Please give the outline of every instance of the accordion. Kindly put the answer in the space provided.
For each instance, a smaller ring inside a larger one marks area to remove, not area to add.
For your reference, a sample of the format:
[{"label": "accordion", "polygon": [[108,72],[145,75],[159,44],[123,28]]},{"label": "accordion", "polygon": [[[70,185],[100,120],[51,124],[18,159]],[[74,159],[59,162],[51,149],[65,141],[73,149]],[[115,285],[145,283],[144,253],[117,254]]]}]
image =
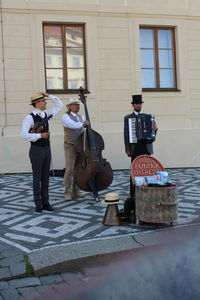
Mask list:
[{"label": "accordion", "polygon": [[155,130],[152,129],[152,125],[155,123],[155,119],[154,115],[142,113],[137,116],[128,119],[129,139],[129,143],[136,143],[140,142],[147,143],[151,143],[155,141],[156,137]]}]

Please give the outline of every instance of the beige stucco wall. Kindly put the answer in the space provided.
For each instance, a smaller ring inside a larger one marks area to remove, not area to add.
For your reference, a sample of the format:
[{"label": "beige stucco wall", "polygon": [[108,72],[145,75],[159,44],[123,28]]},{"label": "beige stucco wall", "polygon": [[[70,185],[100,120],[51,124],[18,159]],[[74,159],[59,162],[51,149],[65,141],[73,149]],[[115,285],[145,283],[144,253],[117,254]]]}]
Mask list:
[{"label": "beige stucco wall", "polygon": [[[196,0],[99,0],[8,0],[2,0],[2,22],[0,41],[0,55],[4,60],[0,67],[0,128],[1,132],[0,141],[0,173],[21,172],[31,171],[28,156],[29,144],[19,138],[22,121],[25,115],[30,112],[29,100],[31,95],[38,91],[45,90],[42,26],[42,21],[61,22],[86,22],[86,36],[88,87],[90,91],[88,98],[88,106],[93,128],[101,133],[105,141],[106,148],[102,155],[110,161],[113,169],[124,169],[129,167],[129,160],[124,153],[123,136],[123,117],[131,111],[131,95],[141,93],[139,39],[139,25],[145,25],[176,26],[176,34],[178,83],[179,92],[143,93],[144,102],[143,111],[155,114],[159,128],[157,140],[154,144],[154,156],[160,160],[165,167],[200,167],[200,139],[199,135],[200,127],[200,101],[199,97],[200,87],[200,2]],[[51,141],[54,168],[64,168],[63,141],[63,132],[60,119],[66,109],[62,109],[56,120],[51,122]],[[71,95],[58,95],[65,102]]]}]

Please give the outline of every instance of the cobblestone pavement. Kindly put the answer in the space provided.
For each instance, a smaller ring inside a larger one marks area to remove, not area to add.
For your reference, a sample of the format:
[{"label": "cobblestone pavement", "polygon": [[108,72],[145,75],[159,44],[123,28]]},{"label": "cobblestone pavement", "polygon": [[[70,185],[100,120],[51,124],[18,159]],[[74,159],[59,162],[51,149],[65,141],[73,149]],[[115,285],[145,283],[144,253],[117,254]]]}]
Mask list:
[{"label": "cobblestone pavement", "polygon": [[[32,178],[31,174],[15,174],[11,175],[0,175],[0,247],[0,279],[11,279],[26,275],[24,256],[34,250],[45,247],[106,238],[135,234],[152,230],[156,228],[146,228],[133,224],[128,223],[121,226],[115,226],[109,227],[102,225],[102,222],[105,211],[105,206],[100,203],[96,203],[91,194],[87,193],[84,199],[65,202],[63,196],[64,191],[63,184],[63,178],[56,177],[50,179],[50,201],[56,209],[54,212],[45,212],[38,214],[34,212],[34,206],[32,198],[32,190],[31,186]],[[184,226],[188,224],[198,222],[200,211],[199,185],[200,181],[200,168],[188,168],[186,169],[169,169],[170,178],[172,182],[178,184],[179,194],[179,216],[177,222],[173,222],[175,227]],[[21,295],[26,292],[27,287],[41,286],[41,283],[36,285],[38,278],[33,278],[15,279],[10,281],[8,290],[8,282],[4,281],[0,282],[0,286],[1,294],[0,299],[16,299],[20,289]],[[114,171],[114,179],[112,185],[105,191],[100,192],[100,198],[103,199],[104,194],[111,191],[117,192],[124,201],[129,193],[129,170]],[[61,280],[61,275],[57,275],[56,279]],[[17,291],[15,284],[20,284]]]}]

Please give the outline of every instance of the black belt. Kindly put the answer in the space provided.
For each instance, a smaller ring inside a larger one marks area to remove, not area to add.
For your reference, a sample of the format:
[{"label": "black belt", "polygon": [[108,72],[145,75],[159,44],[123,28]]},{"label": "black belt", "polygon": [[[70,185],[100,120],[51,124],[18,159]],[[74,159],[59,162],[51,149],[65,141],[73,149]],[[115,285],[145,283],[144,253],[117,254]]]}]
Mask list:
[{"label": "black belt", "polygon": [[50,147],[50,144],[42,145],[35,144],[31,143],[31,146],[36,147]]}]

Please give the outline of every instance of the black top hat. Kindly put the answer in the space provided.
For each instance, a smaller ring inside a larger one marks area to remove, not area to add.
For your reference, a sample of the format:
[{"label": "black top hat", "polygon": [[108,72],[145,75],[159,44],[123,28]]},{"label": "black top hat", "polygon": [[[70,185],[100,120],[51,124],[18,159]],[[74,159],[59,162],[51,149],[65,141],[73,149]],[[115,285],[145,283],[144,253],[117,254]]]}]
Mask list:
[{"label": "black top hat", "polygon": [[142,100],[142,95],[132,95],[132,100],[131,104],[140,104],[144,103]]}]

